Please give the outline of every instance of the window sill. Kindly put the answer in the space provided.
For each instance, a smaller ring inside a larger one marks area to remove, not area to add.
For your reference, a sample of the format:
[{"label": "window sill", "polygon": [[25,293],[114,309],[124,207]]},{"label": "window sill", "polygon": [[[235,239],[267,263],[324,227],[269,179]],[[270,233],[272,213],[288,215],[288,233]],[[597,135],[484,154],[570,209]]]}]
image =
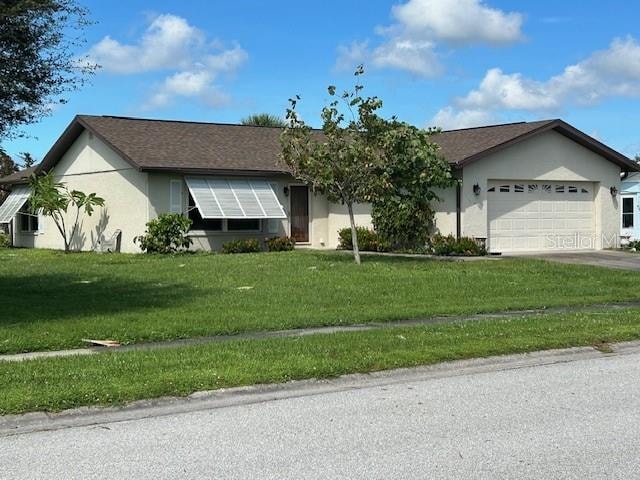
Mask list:
[{"label": "window sill", "polygon": [[225,231],[215,230],[193,230],[188,232],[188,236],[200,237],[205,236],[220,236],[232,234],[251,234],[249,235],[263,234],[262,230],[229,230]]}]

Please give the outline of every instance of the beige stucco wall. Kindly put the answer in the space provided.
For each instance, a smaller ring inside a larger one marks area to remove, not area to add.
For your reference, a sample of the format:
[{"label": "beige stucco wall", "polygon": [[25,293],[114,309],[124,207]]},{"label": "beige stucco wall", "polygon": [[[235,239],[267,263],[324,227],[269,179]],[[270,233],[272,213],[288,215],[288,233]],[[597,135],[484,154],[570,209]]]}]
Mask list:
[{"label": "beige stucco wall", "polygon": [[[71,241],[72,248],[90,251],[101,237],[109,238],[117,228],[123,231],[121,247],[123,252],[135,252],[140,251],[133,242],[133,237],[143,232],[145,224],[148,220],[147,183],[147,174],[138,171],[122,159],[99,139],[85,131],[78,138],[64,155],[53,171],[56,180],[63,182],[71,189],[75,189],[88,193],[95,193],[106,200],[103,208],[98,207],[91,217],[83,215],[78,233]],[[40,232],[36,234],[25,234],[16,229],[16,246],[59,249],[64,247],[63,240],[51,218],[45,216],[41,221]]]},{"label": "beige stucco wall", "polygon": [[[594,204],[596,237],[594,241],[594,248],[606,248],[609,241],[617,241],[619,233],[618,200],[613,198],[609,190],[612,185],[620,190],[620,168],[597,154],[562,135],[553,131],[549,131],[484,158],[463,168],[463,177],[461,207],[462,211],[462,234],[466,236],[488,237],[487,195],[487,185],[489,180],[538,180],[561,181],[581,181],[594,182],[595,190]],[[477,197],[473,192],[473,186],[476,182],[481,187],[481,193]]]}]

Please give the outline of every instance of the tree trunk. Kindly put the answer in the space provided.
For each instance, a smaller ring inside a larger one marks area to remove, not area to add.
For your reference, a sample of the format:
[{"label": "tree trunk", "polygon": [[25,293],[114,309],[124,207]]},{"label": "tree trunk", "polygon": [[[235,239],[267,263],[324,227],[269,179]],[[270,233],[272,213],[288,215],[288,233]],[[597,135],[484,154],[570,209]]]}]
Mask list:
[{"label": "tree trunk", "polygon": [[361,264],[356,227],[355,222],[353,210],[353,206],[352,202],[348,202],[347,205],[349,216],[351,228],[352,238],[352,243],[353,253],[356,264]]}]

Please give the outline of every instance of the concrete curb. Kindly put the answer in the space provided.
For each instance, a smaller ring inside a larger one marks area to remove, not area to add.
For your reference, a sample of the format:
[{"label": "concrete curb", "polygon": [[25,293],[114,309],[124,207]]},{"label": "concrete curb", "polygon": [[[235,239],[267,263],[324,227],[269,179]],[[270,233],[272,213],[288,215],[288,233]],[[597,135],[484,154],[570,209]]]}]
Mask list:
[{"label": "concrete curb", "polygon": [[294,381],[283,384],[270,384],[197,392],[185,397],[170,397],[132,402],[122,407],[83,407],[52,414],[38,412],[0,417],[0,437],[26,434],[36,432],[99,425],[206,410],[211,410],[344,391],[372,388],[394,384],[457,376],[474,375],[497,371],[539,367],[547,365],[638,353],[640,352],[640,341],[631,341],[611,345],[612,353],[603,353],[593,347],[580,347],[448,362],[427,366],[389,370],[365,374],[349,374],[334,379],[322,380],[313,379]]}]

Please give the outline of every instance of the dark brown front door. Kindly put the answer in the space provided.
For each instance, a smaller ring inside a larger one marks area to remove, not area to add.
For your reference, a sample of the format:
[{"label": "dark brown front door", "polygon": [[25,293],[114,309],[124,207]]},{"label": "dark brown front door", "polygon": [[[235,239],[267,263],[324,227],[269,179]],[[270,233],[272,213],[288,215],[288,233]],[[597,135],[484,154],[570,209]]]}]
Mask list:
[{"label": "dark brown front door", "polygon": [[291,221],[291,236],[298,242],[309,242],[309,195],[307,186],[290,186],[290,199]]}]

